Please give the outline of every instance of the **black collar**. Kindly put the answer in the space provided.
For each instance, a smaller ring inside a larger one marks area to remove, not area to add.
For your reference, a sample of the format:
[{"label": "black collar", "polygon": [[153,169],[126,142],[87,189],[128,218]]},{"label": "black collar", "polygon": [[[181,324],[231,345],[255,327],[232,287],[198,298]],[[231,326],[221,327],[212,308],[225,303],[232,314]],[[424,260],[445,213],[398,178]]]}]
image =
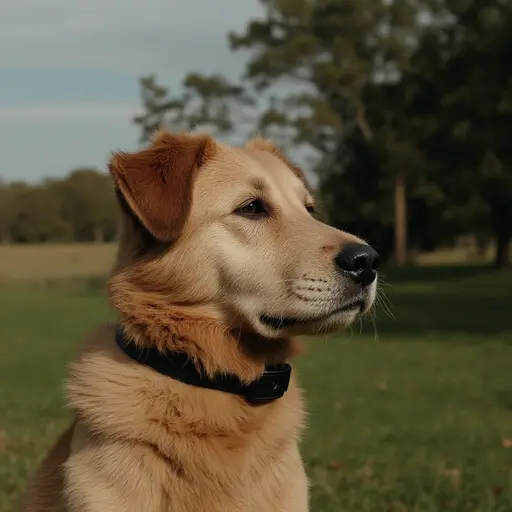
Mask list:
[{"label": "black collar", "polygon": [[281,398],[288,389],[291,373],[291,366],[287,364],[268,366],[257,380],[249,384],[242,383],[239,378],[233,375],[218,376],[211,379],[199,371],[186,354],[177,352],[162,352],[154,348],[139,348],[126,335],[121,326],[117,324],[115,335],[116,344],[131,358],[141,364],[151,368],[160,373],[186,384],[230,393],[242,396],[246,401],[253,405],[266,403]]}]

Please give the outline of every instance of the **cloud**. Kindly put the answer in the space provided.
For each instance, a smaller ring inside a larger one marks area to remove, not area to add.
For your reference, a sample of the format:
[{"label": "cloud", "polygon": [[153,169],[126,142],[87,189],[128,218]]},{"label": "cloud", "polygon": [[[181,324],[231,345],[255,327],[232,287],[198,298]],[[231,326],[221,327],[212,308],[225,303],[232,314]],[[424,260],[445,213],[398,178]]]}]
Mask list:
[{"label": "cloud", "polygon": [[161,82],[177,93],[183,77],[190,71],[205,73],[219,72],[234,77],[243,71],[245,55],[230,52],[227,46],[227,31],[242,31],[249,20],[260,15],[262,10],[259,0],[43,0],[2,0],[0,23],[0,135],[3,144],[0,159],[0,178],[32,180],[51,175],[63,175],[76,166],[89,165],[103,168],[111,150],[136,148],[139,133],[131,120],[139,109],[137,78],[144,74],[156,72]]},{"label": "cloud", "polygon": [[139,106],[133,103],[59,103],[55,104],[7,106],[2,107],[1,124],[15,122],[53,124],[57,122],[66,122],[73,121],[82,122],[86,121],[103,122],[109,122],[118,121],[130,123]]},{"label": "cloud", "polygon": [[75,167],[93,167],[104,169],[111,152],[117,150],[133,150],[137,148],[138,130],[130,121],[136,109],[135,105],[128,103],[111,103],[99,102],[91,103],[32,105],[24,105],[1,108],[0,125],[0,136],[3,142],[0,158],[0,178],[11,180],[26,180],[33,181],[48,176],[63,176]]},{"label": "cloud", "polygon": [[248,20],[261,12],[257,0],[147,0],[143,3],[138,0],[88,0],[84,2],[76,0],[23,0],[3,0],[0,36],[0,47],[12,49],[0,54],[0,67],[84,67],[145,73],[152,71],[164,71],[172,73],[177,67],[182,74],[184,68],[211,71],[225,71],[240,63],[240,58],[232,55],[227,48],[226,35],[229,30],[242,30]]}]

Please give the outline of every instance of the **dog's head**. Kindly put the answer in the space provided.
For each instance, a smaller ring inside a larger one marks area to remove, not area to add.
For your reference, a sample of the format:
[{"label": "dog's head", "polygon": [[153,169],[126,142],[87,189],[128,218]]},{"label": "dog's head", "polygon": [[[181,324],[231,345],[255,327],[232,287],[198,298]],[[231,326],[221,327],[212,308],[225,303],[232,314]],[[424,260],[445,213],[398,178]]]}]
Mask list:
[{"label": "dog's head", "polygon": [[125,220],[115,275],[122,275],[124,285],[169,303],[169,307],[201,308],[226,325],[247,329],[266,338],[281,338],[291,333],[310,333],[331,331],[349,325],[360,314],[369,310],[375,300],[378,256],[372,248],[356,237],[320,222],[314,216],[315,202],[300,170],[293,166],[271,142],[258,138],[239,148],[218,143],[208,136],[158,132],[147,149],[132,154],[118,153],[111,158],[110,167],[123,207]]}]

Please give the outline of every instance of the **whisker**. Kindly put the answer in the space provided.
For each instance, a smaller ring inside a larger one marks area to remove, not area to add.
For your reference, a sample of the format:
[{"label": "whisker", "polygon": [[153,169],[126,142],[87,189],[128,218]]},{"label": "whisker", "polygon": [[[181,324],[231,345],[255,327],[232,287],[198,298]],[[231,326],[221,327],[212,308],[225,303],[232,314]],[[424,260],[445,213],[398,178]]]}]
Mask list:
[{"label": "whisker", "polygon": [[396,320],[395,316],[391,308],[392,307],[392,303],[391,302],[388,298],[383,291],[379,291],[376,298],[376,304],[378,304],[388,316],[394,320]]},{"label": "whisker", "polygon": [[379,341],[378,329],[377,328],[376,316],[373,316],[372,319],[372,323],[374,330],[374,342],[378,343]]},{"label": "whisker", "polygon": [[313,298],[305,297],[295,293],[293,293],[294,296],[305,302],[309,302],[314,304],[321,303],[328,303],[337,302],[341,303],[340,298],[336,297],[323,297]]}]

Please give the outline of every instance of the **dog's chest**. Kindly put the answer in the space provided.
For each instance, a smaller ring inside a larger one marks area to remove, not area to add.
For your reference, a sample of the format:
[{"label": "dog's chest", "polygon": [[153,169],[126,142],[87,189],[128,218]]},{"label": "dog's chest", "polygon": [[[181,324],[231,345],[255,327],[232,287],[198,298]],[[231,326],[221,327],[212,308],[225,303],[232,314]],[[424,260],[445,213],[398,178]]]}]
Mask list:
[{"label": "dog's chest", "polygon": [[[264,510],[270,512],[306,512],[308,499],[307,481],[305,476],[296,441],[291,440],[272,457],[261,452],[249,461],[241,459],[239,464],[232,460],[230,464],[224,466],[220,459],[217,471],[207,472],[198,465],[195,474],[180,474],[166,462],[153,460],[144,450],[133,449],[126,451],[115,445],[92,446],[81,453],[74,453],[67,465],[67,494],[73,498],[74,504],[88,505],[84,510],[95,512],[107,510],[111,512],[260,512]],[[117,458],[116,464],[110,464]],[[72,512],[78,509],[70,507]]]},{"label": "dog's chest", "polygon": [[[87,504],[87,512],[213,512],[307,512],[307,483],[297,443],[302,423],[302,409],[298,401],[295,408],[290,403],[265,421],[261,428],[236,440],[227,436],[207,436],[202,438],[189,432],[185,435],[168,435],[160,428],[154,432],[153,442],[134,443],[94,436],[79,423],[75,430],[71,456],[66,465],[66,493],[76,504]],[[158,439],[168,438],[165,453],[156,449],[154,442]]]},{"label": "dog's chest", "polygon": [[291,440],[281,447],[280,451],[271,455],[260,450],[250,461],[240,461],[240,465],[235,464],[230,467],[226,467],[224,472],[211,475],[191,485],[182,496],[172,495],[172,489],[176,489],[175,483],[163,493],[168,496],[167,512],[259,512],[263,510],[271,512],[307,512],[308,488],[307,481],[296,441]]}]

